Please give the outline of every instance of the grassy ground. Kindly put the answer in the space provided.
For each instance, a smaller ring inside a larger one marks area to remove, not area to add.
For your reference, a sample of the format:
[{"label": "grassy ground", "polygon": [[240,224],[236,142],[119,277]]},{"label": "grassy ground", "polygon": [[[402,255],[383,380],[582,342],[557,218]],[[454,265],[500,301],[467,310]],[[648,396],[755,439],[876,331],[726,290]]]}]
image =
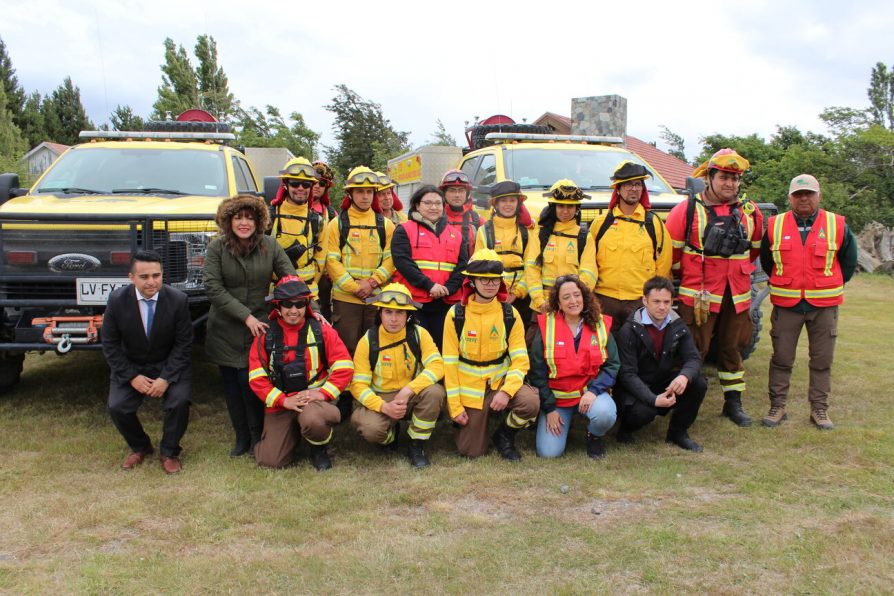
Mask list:
[{"label": "grassy ground", "polygon": [[[837,429],[823,433],[810,426],[806,390],[806,341],[800,346],[789,418],[779,429],[738,429],[718,415],[721,399],[715,378],[692,434],[707,450],[692,455],[662,442],[666,421],[659,420],[630,448],[608,441],[608,458],[595,464],[584,457],[579,419],[573,429],[570,453],[559,460],[543,461],[534,456],[532,431],[520,437],[525,459],[519,466],[501,462],[494,454],[472,462],[454,456],[447,427],[439,427],[430,450],[434,465],[426,471],[412,471],[403,457],[389,458],[360,443],[344,424],[336,430],[333,471],[317,475],[306,462],[279,473],[259,469],[247,458],[229,459],[230,433],[214,367],[199,365],[191,424],[184,442],[184,473],[168,478],[154,459],[129,474],[118,469],[127,449],[105,414],[106,369],[100,354],[28,356],[21,386],[0,401],[0,591],[10,593],[408,593],[531,593],[636,592],[789,593],[890,592],[894,583],[894,472],[894,447],[890,389],[894,321],[885,307],[894,289],[892,279],[862,276],[848,285],[848,302],[842,309],[831,413]],[[756,419],[766,411],[766,383],[769,342],[766,329],[757,352],[747,363],[749,390],[745,406]],[[141,415],[153,438],[161,432],[158,407],[148,403]]]}]

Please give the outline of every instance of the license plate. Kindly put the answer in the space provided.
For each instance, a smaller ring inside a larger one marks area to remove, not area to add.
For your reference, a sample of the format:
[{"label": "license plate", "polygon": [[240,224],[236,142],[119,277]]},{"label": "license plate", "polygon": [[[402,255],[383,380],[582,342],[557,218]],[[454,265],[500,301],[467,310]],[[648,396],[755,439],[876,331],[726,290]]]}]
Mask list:
[{"label": "license plate", "polygon": [[116,289],[130,283],[129,278],[76,278],[77,300],[77,305],[106,305],[110,294]]}]

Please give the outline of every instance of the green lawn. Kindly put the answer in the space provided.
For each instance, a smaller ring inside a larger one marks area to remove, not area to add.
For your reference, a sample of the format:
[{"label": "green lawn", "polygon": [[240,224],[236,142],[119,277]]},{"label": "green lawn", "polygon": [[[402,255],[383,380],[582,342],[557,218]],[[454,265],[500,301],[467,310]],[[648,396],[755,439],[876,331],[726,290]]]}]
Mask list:
[{"label": "green lawn", "polygon": [[[863,275],[850,284],[842,314],[830,412],[837,429],[823,433],[810,426],[806,390],[806,337],[799,350],[788,420],[778,429],[761,429],[758,419],[767,411],[766,380],[770,346],[766,328],[756,354],[746,364],[749,389],[744,405],[759,425],[741,430],[718,416],[722,399],[712,372],[709,394],[691,434],[705,446],[705,454],[691,454],[663,443],[666,420],[656,421],[631,448],[607,440],[608,458],[596,463],[585,458],[580,420],[572,430],[571,453],[558,460],[541,461],[533,453],[533,431],[521,434],[524,462],[513,466],[491,455],[472,462],[454,456],[448,426],[439,426],[429,452],[434,466],[424,471],[411,470],[404,457],[386,457],[360,442],[345,424],[336,429],[333,471],[316,474],[307,461],[285,471],[261,471],[248,458],[230,459],[231,434],[214,367],[197,365],[191,425],[184,442],[183,473],[167,478],[154,458],[130,474],[119,470],[127,449],[105,413],[107,370],[99,353],[29,355],[20,387],[0,399],[0,593],[443,593],[709,592],[714,593],[890,593],[894,584],[894,417],[891,413],[894,319],[884,307],[894,292],[892,279]],[[148,403],[141,415],[154,441],[161,431],[158,406]]]}]

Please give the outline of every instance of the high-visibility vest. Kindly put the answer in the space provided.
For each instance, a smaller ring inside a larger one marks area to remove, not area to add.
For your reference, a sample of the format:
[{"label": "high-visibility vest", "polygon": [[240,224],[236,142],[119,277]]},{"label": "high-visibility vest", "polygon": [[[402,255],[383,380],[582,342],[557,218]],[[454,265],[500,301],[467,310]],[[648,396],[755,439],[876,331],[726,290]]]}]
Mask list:
[{"label": "high-visibility vest", "polygon": [[806,241],[802,242],[796,219],[791,211],[771,218],[768,225],[768,230],[773,265],[769,280],[771,303],[781,307],[793,307],[803,299],[815,307],[827,307],[843,304],[844,286],[843,276],[837,256],[845,234],[845,217],[820,209],[807,236]]},{"label": "high-visibility vest", "polygon": [[[679,295],[683,303],[692,306],[696,295],[703,289],[709,293],[711,312],[719,312],[725,290],[729,284],[734,306],[737,313],[747,310],[751,303],[751,275],[755,268],[748,249],[743,253],[727,257],[703,255],[703,242],[710,215],[699,194],[694,201],[694,214],[689,232],[689,241],[673,239],[675,248],[681,248],[683,252],[680,261],[680,282]],[[746,213],[740,208],[740,220],[746,236],[752,243],[752,248],[759,248],[759,240],[753,240],[755,231],[755,217]],[[685,212],[687,205],[685,201],[674,208]]]},{"label": "high-visibility vest", "polygon": [[[445,285],[450,276],[455,269],[459,258],[460,248],[463,241],[461,229],[447,224],[439,237],[430,229],[413,220],[409,220],[400,225],[404,227],[411,249],[411,255],[421,272],[434,282],[438,284]],[[427,290],[413,286],[398,270],[394,274],[395,281],[401,283],[409,289],[415,301],[423,303],[431,302],[432,299]],[[460,289],[455,293],[445,298],[445,302],[452,303],[458,302],[460,298]]]},{"label": "high-visibility vest", "polygon": [[597,376],[602,365],[608,359],[607,344],[611,326],[611,317],[602,315],[595,331],[584,323],[578,350],[575,351],[573,335],[562,314],[549,313],[537,317],[544,349],[544,357],[548,370],[548,385],[555,395],[558,407],[567,407],[575,405],[583,395],[589,382]]}]

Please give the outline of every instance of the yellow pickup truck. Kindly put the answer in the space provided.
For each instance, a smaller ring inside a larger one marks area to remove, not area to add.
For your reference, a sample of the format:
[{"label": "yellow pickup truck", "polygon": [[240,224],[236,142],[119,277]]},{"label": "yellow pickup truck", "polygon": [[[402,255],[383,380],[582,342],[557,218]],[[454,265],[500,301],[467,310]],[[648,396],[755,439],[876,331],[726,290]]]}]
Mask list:
[{"label": "yellow pickup truck", "polygon": [[19,380],[25,352],[54,350],[62,354],[73,349],[100,349],[102,313],[110,292],[126,282],[132,253],[147,248],[162,254],[165,282],[189,294],[195,326],[202,326],[208,307],[202,276],[206,247],[216,233],[215,214],[221,200],[239,193],[259,193],[258,181],[244,153],[229,145],[235,137],[220,123],[163,121],[142,131],[88,131],[80,133],[81,143],[70,148],[28,189],[20,189],[16,174],[0,174],[0,369],[0,393],[10,390]]}]

